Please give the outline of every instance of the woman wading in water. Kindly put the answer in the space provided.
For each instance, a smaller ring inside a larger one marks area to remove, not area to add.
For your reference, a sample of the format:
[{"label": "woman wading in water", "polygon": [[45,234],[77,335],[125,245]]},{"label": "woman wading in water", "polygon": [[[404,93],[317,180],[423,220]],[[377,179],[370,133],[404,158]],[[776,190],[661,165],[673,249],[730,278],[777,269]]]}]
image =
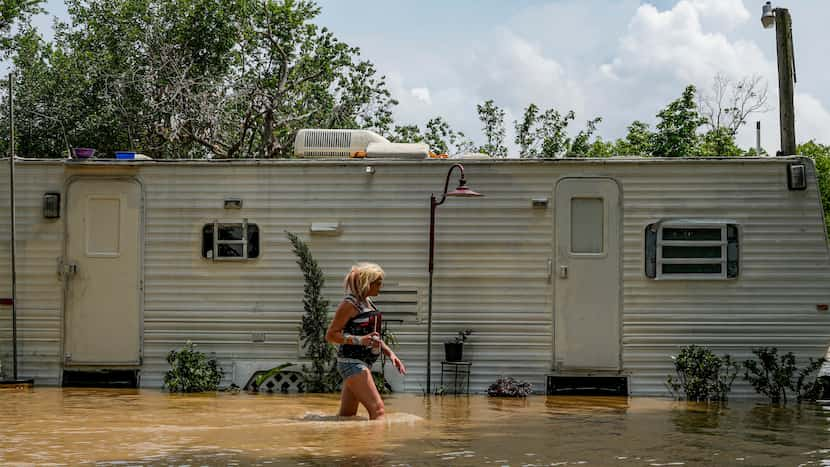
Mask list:
[{"label": "woman wading in water", "polygon": [[367,410],[371,420],[383,419],[384,415],[384,403],[375,385],[371,372],[371,367],[383,351],[401,374],[406,372],[404,364],[382,340],[380,335],[381,315],[369,298],[378,295],[384,276],[384,271],[375,263],[361,263],[352,267],[343,282],[347,295],[340,304],[326,334],[327,341],[339,345],[337,356],[337,368],[343,379],[339,416],[353,416],[357,414],[358,404],[362,404]]}]

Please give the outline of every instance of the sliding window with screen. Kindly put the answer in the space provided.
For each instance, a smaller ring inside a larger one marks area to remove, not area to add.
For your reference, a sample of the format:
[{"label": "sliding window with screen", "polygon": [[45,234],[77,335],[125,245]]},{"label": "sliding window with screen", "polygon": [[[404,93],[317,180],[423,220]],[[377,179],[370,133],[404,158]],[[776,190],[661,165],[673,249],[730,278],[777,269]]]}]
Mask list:
[{"label": "sliding window with screen", "polygon": [[647,277],[660,280],[675,279],[679,280],[692,279],[732,279],[738,277],[739,267],[739,230],[737,224],[725,221],[711,221],[678,220],[660,222],[648,225],[645,230],[645,271]]}]

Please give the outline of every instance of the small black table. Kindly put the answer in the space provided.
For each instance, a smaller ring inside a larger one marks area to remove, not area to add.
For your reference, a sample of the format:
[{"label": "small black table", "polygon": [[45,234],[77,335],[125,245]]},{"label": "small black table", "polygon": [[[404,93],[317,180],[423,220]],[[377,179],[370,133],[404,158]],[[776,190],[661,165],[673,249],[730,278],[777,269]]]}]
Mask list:
[{"label": "small black table", "polygon": [[[459,390],[458,379],[460,373],[462,380],[462,389],[464,394],[469,394],[470,380],[471,362],[467,361],[441,361],[441,387],[444,387],[444,373],[448,371],[453,374],[453,381],[452,392],[447,391],[448,393],[457,394],[463,393]],[[466,385],[464,379],[465,375],[466,377]]]}]

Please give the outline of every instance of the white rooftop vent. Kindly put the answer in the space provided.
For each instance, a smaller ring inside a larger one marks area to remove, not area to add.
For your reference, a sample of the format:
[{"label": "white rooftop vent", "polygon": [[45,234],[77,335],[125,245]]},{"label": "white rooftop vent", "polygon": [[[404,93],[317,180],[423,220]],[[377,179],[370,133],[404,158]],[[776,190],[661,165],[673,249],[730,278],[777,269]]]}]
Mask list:
[{"label": "white rooftop vent", "polygon": [[429,146],[422,143],[391,143],[385,138],[373,132],[366,130],[327,129],[302,129],[296,134],[294,148],[294,155],[299,158],[332,159],[359,158],[365,157],[372,158],[404,159],[425,159],[429,157]]},{"label": "white rooftop vent", "polygon": [[303,129],[298,132],[295,138],[294,151],[295,157],[306,158],[338,159],[356,157],[366,157],[367,147],[371,142],[389,143],[387,139],[373,132],[366,130],[320,129]]}]

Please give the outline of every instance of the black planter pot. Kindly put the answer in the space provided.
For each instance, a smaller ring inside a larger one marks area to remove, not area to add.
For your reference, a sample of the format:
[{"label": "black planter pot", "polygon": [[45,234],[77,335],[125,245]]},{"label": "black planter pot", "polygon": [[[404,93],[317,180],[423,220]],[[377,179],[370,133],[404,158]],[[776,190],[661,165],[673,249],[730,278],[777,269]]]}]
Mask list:
[{"label": "black planter pot", "polygon": [[463,361],[463,342],[444,342],[445,352],[445,361],[454,362]]}]

